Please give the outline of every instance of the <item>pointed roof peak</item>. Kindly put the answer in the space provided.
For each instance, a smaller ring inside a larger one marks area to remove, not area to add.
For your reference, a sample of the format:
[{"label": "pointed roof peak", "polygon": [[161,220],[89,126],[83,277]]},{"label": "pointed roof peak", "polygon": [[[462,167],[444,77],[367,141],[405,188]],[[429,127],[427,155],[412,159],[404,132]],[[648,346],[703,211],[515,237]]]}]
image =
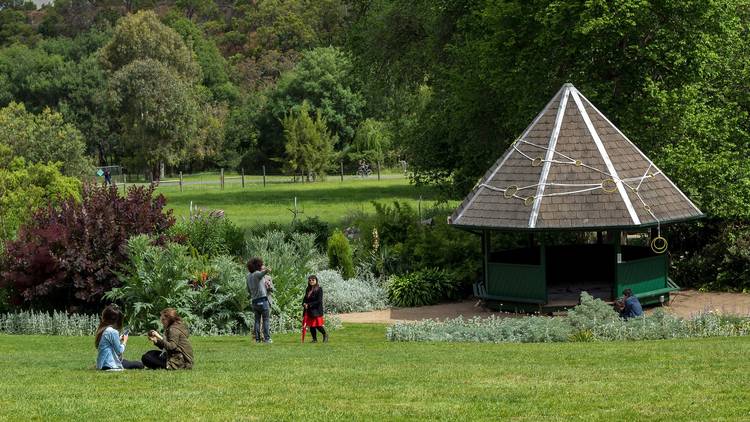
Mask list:
[{"label": "pointed roof peak", "polygon": [[666,222],[702,217],[700,210],[620,131],[570,83],[566,83],[522,134],[486,174],[451,217],[452,224],[466,227],[509,229],[536,229],[630,227],[656,226]]}]

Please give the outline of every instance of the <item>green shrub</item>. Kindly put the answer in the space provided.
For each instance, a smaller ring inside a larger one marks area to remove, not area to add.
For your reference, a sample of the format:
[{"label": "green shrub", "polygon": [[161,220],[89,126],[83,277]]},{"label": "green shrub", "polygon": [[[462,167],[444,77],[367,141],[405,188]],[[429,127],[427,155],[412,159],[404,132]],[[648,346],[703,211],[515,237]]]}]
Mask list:
[{"label": "green shrub", "polygon": [[411,273],[401,276],[394,276],[389,279],[387,286],[388,300],[396,306],[405,307],[430,305],[438,303],[443,300],[452,300],[457,298],[459,293],[458,285],[455,278],[452,274],[446,271],[438,269],[428,269]]},{"label": "green shrub", "polygon": [[0,333],[11,334],[36,335],[90,336],[94,334],[98,326],[100,319],[98,315],[74,314],[69,314],[62,312],[55,311],[51,313],[30,311],[24,311],[16,313],[0,313]]},{"label": "green shrub", "polygon": [[206,212],[200,211],[192,213],[190,217],[176,223],[171,230],[172,235],[186,244],[198,255],[206,256],[210,258],[220,255],[242,256],[244,252],[244,232],[224,216],[223,212],[217,211]]},{"label": "green shrub", "polygon": [[582,303],[563,317],[549,317],[535,316],[516,318],[505,318],[496,316],[468,319],[458,318],[441,322],[429,320],[413,323],[397,323],[388,329],[387,336],[391,341],[460,341],[500,343],[509,342],[552,342],[569,341],[584,342],[595,341],[652,340],[695,337],[738,336],[750,335],[750,317],[744,317],[711,313],[700,314],[689,319],[683,319],[665,313],[660,307],[650,314],[625,320],[612,316],[613,311],[604,309],[609,306],[598,299],[594,299],[587,294],[582,294]]},{"label": "green shrub", "polygon": [[200,321],[194,321],[192,329],[202,333],[215,335],[224,334],[236,334],[245,332],[248,327],[252,327],[254,318],[250,309],[250,299],[247,292],[245,279],[246,273],[244,265],[238,262],[232,257],[221,255],[210,260],[205,282],[198,282],[195,287],[196,291],[191,308]]},{"label": "green shrub", "polygon": [[477,279],[480,273],[482,260],[480,240],[477,236],[447,225],[447,218],[451,211],[444,207],[436,207],[425,209],[421,216],[407,204],[395,202],[391,205],[375,203],[375,214],[369,215],[360,213],[350,217],[350,224],[354,226],[358,233],[355,245],[355,257],[358,264],[366,264],[373,273],[385,277],[436,267],[454,272],[460,285],[469,286]]},{"label": "green shrub", "polygon": [[273,280],[276,289],[273,295],[272,310],[274,315],[287,314],[295,318],[301,317],[301,300],[307,284],[307,276],[325,267],[325,258],[315,247],[314,235],[308,234],[292,233],[287,240],[286,233],[279,231],[272,231],[261,235],[255,235],[248,238],[246,247],[248,256],[257,256],[262,258],[266,266],[271,267]]},{"label": "green shrub", "polygon": [[375,280],[369,279],[350,278],[345,280],[340,273],[334,270],[324,270],[318,272],[317,275],[321,286],[324,290],[324,302],[326,312],[336,313],[355,312],[362,312],[387,308],[387,293]]},{"label": "green shrub", "polygon": [[347,279],[354,276],[354,268],[352,254],[349,242],[341,231],[335,231],[328,240],[327,254],[328,256],[329,267],[339,270],[344,278]]},{"label": "green shrub", "polygon": [[139,235],[131,238],[127,244],[127,253],[129,260],[125,270],[120,274],[122,285],[105,294],[106,298],[121,303],[125,312],[127,324],[136,332],[142,332],[159,327],[159,315],[161,310],[168,307],[175,308],[180,316],[189,323],[195,318],[191,308],[196,291],[191,287],[195,263],[190,257],[186,246],[172,243],[161,246],[154,245],[147,235]]}]

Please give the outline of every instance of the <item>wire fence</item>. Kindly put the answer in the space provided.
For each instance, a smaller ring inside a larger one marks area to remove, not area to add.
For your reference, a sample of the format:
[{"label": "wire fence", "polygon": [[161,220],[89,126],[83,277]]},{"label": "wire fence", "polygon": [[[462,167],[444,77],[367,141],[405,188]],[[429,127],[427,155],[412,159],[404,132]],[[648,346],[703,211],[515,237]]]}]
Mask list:
[{"label": "wire fence", "polygon": [[[261,174],[244,174],[244,171],[236,172],[225,172],[223,169],[217,172],[205,172],[194,174],[184,174],[180,172],[176,174],[171,174],[153,183],[160,187],[172,187],[181,190],[239,188],[265,186],[275,184],[307,183],[324,180],[329,182],[336,181],[340,182],[362,180],[376,181],[408,178],[408,174],[397,169],[380,170],[364,172],[359,169],[355,173],[345,172],[343,168],[336,174],[329,174],[324,177],[317,176],[314,180],[306,175],[299,174],[295,175],[284,174],[280,172],[266,172],[265,166],[261,166]],[[109,183],[125,188],[132,185],[146,185],[152,183],[142,174],[136,174],[120,173],[109,176]],[[90,180],[95,183],[107,184],[107,179],[100,175]]]}]

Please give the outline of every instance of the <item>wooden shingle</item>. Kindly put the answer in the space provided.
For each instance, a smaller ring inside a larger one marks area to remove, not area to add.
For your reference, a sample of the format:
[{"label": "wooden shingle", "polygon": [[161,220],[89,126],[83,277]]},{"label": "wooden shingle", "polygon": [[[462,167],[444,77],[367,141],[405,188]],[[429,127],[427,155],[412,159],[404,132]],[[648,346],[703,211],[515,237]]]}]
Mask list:
[{"label": "wooden shingle", "polygon": [[673,182],[571,84],[565,84],[523,133],[486,173],[451,216],[451,224],[463,227],[503,229],[530,229],[534,230],[565,229],[627,228],[658,225],[662,223],[701,217],[702,213]]}]

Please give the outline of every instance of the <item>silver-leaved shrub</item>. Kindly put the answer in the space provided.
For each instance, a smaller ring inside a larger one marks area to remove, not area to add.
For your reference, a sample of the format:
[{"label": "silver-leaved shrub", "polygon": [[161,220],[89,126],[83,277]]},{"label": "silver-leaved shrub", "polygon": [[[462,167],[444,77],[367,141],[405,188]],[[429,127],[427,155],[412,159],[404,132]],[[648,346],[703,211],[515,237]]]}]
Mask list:
[{"label": "silver-leaved shrub", "polygon": [[651,340],[696,337],[739,336],[750,335],[750,317],[709,313],[700,314],[688,319],[683,319],[658,309],[648,315],[627,320],[622,320],[610,306],[584,292],[581,297],[581,304],[570,310],[567,316],[555,317],[534,316],[518,317],[504,317],[493,316],[486,318],[476,317],[469,319],[459,318],[442,321],[428,320],[419,322],[397,323],[387,330],[387,338],[392,341],[435,341],[509,343],[537,342],[586,341]]},{"label": "silver-leaved shrub", "polygon": [[345,280],[339,272],[335,270],[322,270],[317,273],[320,284],[324,291],[324,301],[326,312],[335,313],[360,312],[375,310],[384,309],[388,306],[386,291],[372,277],[352,278]]},{"label": "silver-leaved shrub", "polygon": [[41,335],[89,336],[94,334],[98,326],[100,318],[96,315],[76,314],[70,314],[56,311],[52,313],[29,311],[20,311],[22,312],[0,314],[0,333],[10,334]]}]

